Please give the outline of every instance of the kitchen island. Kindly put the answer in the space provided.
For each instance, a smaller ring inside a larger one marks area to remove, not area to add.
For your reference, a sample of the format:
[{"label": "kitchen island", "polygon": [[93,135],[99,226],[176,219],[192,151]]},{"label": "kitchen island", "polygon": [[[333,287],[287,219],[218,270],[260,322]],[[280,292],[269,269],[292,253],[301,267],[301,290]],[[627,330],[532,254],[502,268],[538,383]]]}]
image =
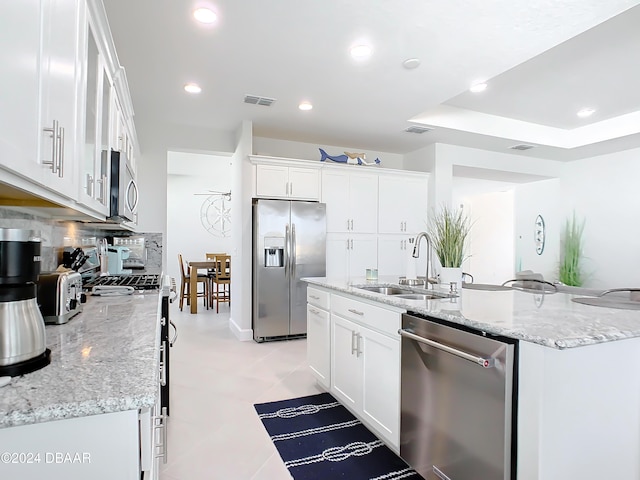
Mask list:
[{"label": "kitchen island", "polygon": [[[406,312],[431,317],[472,329],[478,333],[493,334],[518,339],[516,416],[517,432],[515,437],[517,452],[516,468],[518,480],[592,479],[611,478],[633,480],[640,478],[640,311],[605,308],[574,303],[571,299],[573,295],[562,293],[546,294],[512,290],[494,291],[462,289],[458,297],[427,300],[410,300],[363,290],[357,287],[373,285],[362,278],[349,281],[320,278],[307,278],[310,290],[329,294],[332,307],[334,298],[355,300],[362,306],[383,307],[396,312]],[[382,279],[375,285],[388,286],[396,284],[397,279]],[[371,330],[378,331],[379,327],[372,325]],[[358,314],[364,309],[359,307],[355,310]]]},{"label": "kitchen island", "polygon": [[39,370],[13,379],[10,384],[0,388],[0,454],[11,455],[1,459],[0,470],[3,478],[49,478],[140,479],[141,461],[145,464],[145,448],[151,451],[152,434],[150,413],[158,402],[160,343],[159,300],[158,290],[126,296],[108,297],[89,297],[81,313],[71,318],[67,324],[46,326],[46,343],[51,352],[51,364]]}]

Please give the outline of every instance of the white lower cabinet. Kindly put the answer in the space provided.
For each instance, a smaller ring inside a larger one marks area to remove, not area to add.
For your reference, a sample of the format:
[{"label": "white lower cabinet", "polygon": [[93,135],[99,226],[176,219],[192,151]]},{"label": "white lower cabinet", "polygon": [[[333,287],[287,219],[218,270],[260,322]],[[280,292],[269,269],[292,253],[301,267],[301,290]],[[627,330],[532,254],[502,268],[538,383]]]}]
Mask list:
[{"label": "white lower cabinet", "polygon": [[83,480],[87,479],[98,480],[140,480],[141,476],[140,464],[141,446],[139,415],[137,409],[120,412],[75,418],[0,429],[0,453],[4,454],[0,468],[0,477],[4,479],[38,480],[47,479]]},{"label": "white lower cabinet", "polygon": [[310,369],[319,383],[327,389],[330,389],[330,344],[331,340],[330,329],[329,294],[330,293],[309,287],[307,289],[307,359]]},{"label": "white lower cabinet", "polygon": [[401,311],[392,310],[362,302],[350,297],[331,294],[331,392],[340,402],[346,406],[393,449],[399,452],[400,402],[400,338],[397,333],[401,320]]}]

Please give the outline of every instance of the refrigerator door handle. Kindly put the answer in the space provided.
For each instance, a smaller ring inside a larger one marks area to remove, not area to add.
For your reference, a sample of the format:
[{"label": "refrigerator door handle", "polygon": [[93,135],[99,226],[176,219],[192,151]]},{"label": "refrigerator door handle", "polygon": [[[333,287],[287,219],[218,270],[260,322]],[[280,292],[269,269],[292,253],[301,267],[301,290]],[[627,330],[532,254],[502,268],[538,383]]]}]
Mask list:
[{"label": "refrigerator door handle", "polygon": [[291,277],[295,279],[296,273],[296,236],[295,223],[291,223],[291,250],[290,254],[291,258]]},{"label": "refrigerator door handle", "polygon": [[285,276],[286,278],[289,274],[290,250],[290,228],[288,222],[285,227],[285,257],[284,262]]}]

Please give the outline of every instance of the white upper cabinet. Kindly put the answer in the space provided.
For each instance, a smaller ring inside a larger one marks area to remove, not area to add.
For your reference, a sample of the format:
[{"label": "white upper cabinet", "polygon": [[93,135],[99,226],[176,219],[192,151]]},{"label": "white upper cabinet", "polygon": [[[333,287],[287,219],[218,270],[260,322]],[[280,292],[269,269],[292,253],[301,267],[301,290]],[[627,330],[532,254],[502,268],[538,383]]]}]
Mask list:
[{"label": "white upper cabinet", "polygon": [[322,170],[322,200],[327,206],[327,232],[376,233],[378,216],[378,175],[360,171],[348,171],[351,167],[328,169]]},{"label": "white upper cabinet", "polygon": [[79,31],[82,3],[75,0],[27,0],[16,2],[0,2],[0,38],[5,48],[0,49],[0,60],[3,66],[3,73],[0,77],[0,90],[3,96],[3,110],[0,114],[0,142],[3,147],[2,166],[37,184],[56,191],[60,195],[75,199],[75,174],[77,105],[79,78],[78,61]]},{"label": "white upper cabinet", "polygon": [[380,175],[378,203],[379,213],[379,233],[392,233],[396,234],[403,233],[414,234],[426,230],[427,210],[427,177],[423,175],[418,176],[400,175]]},{"label": "white upper cabinet", "polygon": [[320,196],[320,177],[318,168],[270,164],[258,164],[256,167],[256,197],[279,198],[309,200],[318,200]]},{"label": "white upper cabinet", "polygon": [[73,199],[77,197],[76,185],[77,143],[76,131],[81,70],[79,57],[80,19],[84,10],[80,11],[82,3],[75,0],[47,0],[42,3],[43,10],[42,49],[40,80],[39,164],[43,167],[44,173],[41,182],[63,195]]},{"label": "white upper cabinet", "polygon": [[40,46],[40,0],[26,0],[22,1],[0,1],[0,46],[0,63],[2,67],[0,78],[0,95],[2,99],[2,110],[0,114],[0,145],[3,151],[1,165],[23,175],[29,176],[38,171],[37,158],[38,137],[37,133],[38,119],[38,102]]},{"label": "white upper cabinet", "polygon": [[79,202],[103,214],[108,216],[109,180],[109,161],[112,96],[112,83],[108,71],[108,67],[100,48],[96,33],[97,28],[94,19],[88,14],[84,25],[83,76],[83,121],[80,126],[82,142],[81,165],[80,173],[81,177],[79,196]]}]

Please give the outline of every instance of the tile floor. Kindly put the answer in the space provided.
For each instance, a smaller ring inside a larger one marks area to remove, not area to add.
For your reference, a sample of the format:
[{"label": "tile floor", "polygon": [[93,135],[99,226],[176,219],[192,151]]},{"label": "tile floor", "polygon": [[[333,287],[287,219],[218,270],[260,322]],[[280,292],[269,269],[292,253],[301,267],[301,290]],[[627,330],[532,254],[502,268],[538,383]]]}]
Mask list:
[{"label": "tile floor", "polygon": [[278,480],[291,478],[253,409],[253,404],[320,393],[320,389],[306,367],[306,340],[295,340],[258,344],[254,342],[239,342],[228,329],[229,309],[227,305],[220,306],[220,314],[199,308],[198,315],[191,315],[185,307],[182,313],[174,302],[170,313],[179,330],[179,336],[171,352],[171,414],[168,423],[168,463],[161,466],[160,480]]}]

